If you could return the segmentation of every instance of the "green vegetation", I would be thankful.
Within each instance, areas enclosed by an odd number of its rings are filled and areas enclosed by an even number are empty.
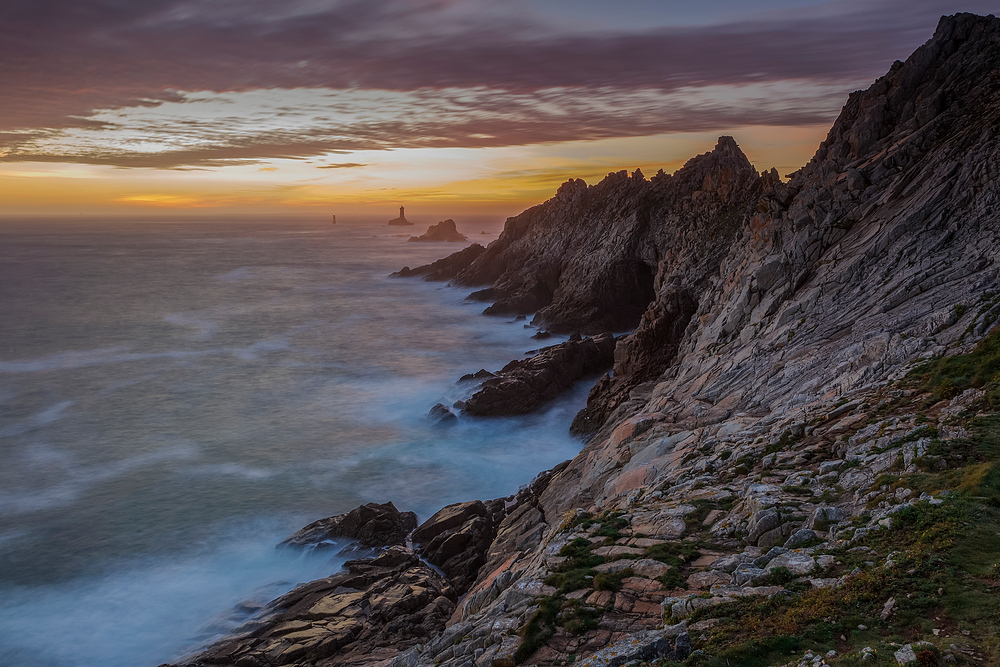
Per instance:
[[[553,573],[545,579],[545,583],[556,588],[559,594],[565,594],[591,585],[591,580],[595,575],[593,567],[602,563],[605,559],[592,553],[595,544],[584,538],[577,538],[562,548],[559,555],[568,559],[555,567]]]
[[[622,580],[633,575],[633,571],[629,568],[615,573],[605,573],[597,574],[593,580],[593,586],[596,591],[607,591],[616,592],[620,590],[622,586]]]
[[[951,398],[970,388],[980,388],[986,390],[986,404],[992,409],[1000,409],[1000,330],[995,330],[982,340],[970,354],[933,359],[919,366],[910,373],[909,378],[916,379],[919,390],[932,393],[935,398],[939,400]]]

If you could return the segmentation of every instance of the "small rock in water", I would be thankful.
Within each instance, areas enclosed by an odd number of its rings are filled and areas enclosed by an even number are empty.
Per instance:
[[[448,424],[449,425],[457,422],[457,416],[448,408],[439,402],[431,408],[429,412],[429,416],[435,423],[444,425]]]

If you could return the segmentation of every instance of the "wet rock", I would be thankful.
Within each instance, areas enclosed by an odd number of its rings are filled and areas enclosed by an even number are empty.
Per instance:
[[[465,381],[480,380],[495,377],[494,374],[484,369],[482,369],[475,373],[463,375],[460,379],[460,381]]]
[[[270,604],[265,614],[256,619],[255,628],[248,634],[222,640],[183,665],[187,667],[203,667],[209,665],[297,665],[322,661],[324,665],[348,665],[360,658],[389,660],[440,632],[455,608],[456,593],[443,578],[421,561],[414,552],[402,547],[392,547],[376,558],[348,561],[341,573],[299,587]]]
[[[479,500],[449,505],[436,513],[413,532],[411,538],[418,546],[418,551],[430,563],[440,568],[447,575],[458,592],[462,594],[474,583],[479,570],[486,561],[486,554],[496,533],[495,526],[491,514],[483,502]]]
[[[436,423],[441,424],[452,424],[457,422],[457,416],[448,408],[439,402],[433,406],[429,412],[430,419]]]
[[[427,265],[423,265],[412,269],[405,267],[397,272],[390,274],[390,277],[398,277],[403,278],[421,276],[428,281],[443,281],[450,280],[470,264],[485,251],[484,247],[476,242],[460,251]]]
[[[531,412],[571,387],[574,382],[585,375],[599,372],[612,364],[614,349],[614,338],[608,333],[596,337],[575,341],[569,341],[544,349],[529,359],[512,361],[493,378],[487,379],[475,394],[466,400],[464,411],[469,414],[479,416],[513,415]]]
[[[370,503],[358,507],[350,512],[314,522],[306,526],[281,542],[278,547],[316,547],[334,540],[354,540],[365,547],[376,547],[404,544],[406,537],[417,524],[415,512],[399,512],[390,501],[384,504]]]

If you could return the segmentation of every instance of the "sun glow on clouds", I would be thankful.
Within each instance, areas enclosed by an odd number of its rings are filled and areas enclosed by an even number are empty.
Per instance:
[[[830,120],[842,104],[842,91],[807,81],[785,81],[755,85],[725,85],[686,87],[671,91],[560,87],[522,93],[485,89],[423,89],[409,92],[361,90],[286,89],[223,93],[180,93],[181,101],[97,111],[87,118],[89,125],[52,131],[8,145],[6,161],[52,161],[123,166],[183,169],[230,166],[280,159],[328,158],[349,153],[406,148],[493,147],[638,136],[668,132],[695,131],[738,124],[749,108],[754,109],[753,124],[799,126]],[[363,167],[367,162],[353,158],[349,161],[328,161],[324,168]]]
[[[0,214],[112,213],[171,208],[242,212],[365,209],[393,212],[395,204],[435,207],[436,215],[455,215],[466,209],[509,215],[550,195],[569,176],[594,182],[611,170],[673,171],[692,155],[711,149],[720,134],[733,134],[758,168],[791,172],[808,160],[852,89],[861,88],[931,35],[940,13],[992,9],[990,0],[762,0],[751,7],[737,0],[695,4],[674,0],[626,0],[613,6],[594,0],[379,0],[293,0],[279,4],[258,0],[159,0],[155,3],[105,3],[77,0],[69,12],[61,0],[7,0],[0,25],[0,75],[6,94],[0,109]]]
[[[100,111],[92,115],[88,126],[52,131],[19,143],[9,150],[17,161],[0,164],[0,194],[11,212],[28,205],[28,192],[12,184],[23,178],[114,179],[106,210],[184,208],[328,207],[334,204],[388,208],[401,202],[425,202],[445,215],[455,214],[454,207],[511,214],[552,195],[557,186],[571,176],[594,182],[619,169],[674,170],[692,155],[711,149],[720,132],[734,133],[750,155],[779,125],[809,136],[794,151],[795,159],[766,155],[762,168],[794,169],[811,154],[840,104],[839,95],[811,82],[783,82],[759,86],[712,86],[674,91],[557,88],[523,94],[472,88],[405,92],[310,89],[273,90],[218,94],[184,93],[179,101]],[[80,194],[78,190],[53,181],[45,213],[56,213]],[[754,107],[756,125],[729,131],[718,128],[736,127],[746,107]]]

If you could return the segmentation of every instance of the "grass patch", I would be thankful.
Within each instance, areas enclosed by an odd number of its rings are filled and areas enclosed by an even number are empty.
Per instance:
[[[615,573],[601,573],[596,575],[593,580],[593,586],[595,590],[617,592],[622,588],[622,583],[623,579],[633,576],[633,571],[629,568]]]
[[[538,598],[539,609],[521,630],[522,641],[514,656],[514,662],[519,665],[540,648],[554,635],[557,623],[557,618],[562,606],[562,598],[557,596]]]
[[[1000,330],[995,330],[981,340],[973,351],[967,354],[933,359],[917,367],[908,376],[920,391],[932,393],[936,400],[949,399],[970,388],[982,388],[986,391],[985,402],[992,409],[1000,409]]]
[[[545,579],[545,583],[556,588],[559,594],[564,594],[593,585],[591,581],[595,574],[593,567],[605,562],[605,558],[595,555],[592,551],[597,545],[584,538],[577,538],[561,548],[559,555],[568,559],[553,568],[554,572]]]

